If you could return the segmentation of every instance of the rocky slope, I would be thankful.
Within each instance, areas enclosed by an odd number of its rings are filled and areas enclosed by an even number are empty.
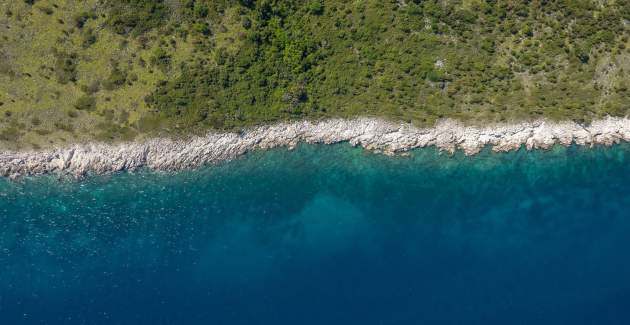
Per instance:
[[[0,176],[9,177],[55,173],[79,176],[91,173],[102,174],[125,170],[133,170],[144,167],[160,171],[172,171],[196,167],[209,163],[232,159],[249,151],[284,146],[292,147],[300,142],[329,144],[346,141],[369,150],[391,154],[403,152],[416,148],[431,146],[450,152],[462,149],[466,155],[477,154],[485,145],[490,145],[496,151],[507,151],[519,149],[523,145],[528,149],[546,149],[558,143],[564,145],[574,144],[585,145],[601,144],[609,145],[623,141],[630,141],[630,118],[609,118],[597,121],[586,127],[572,122],[558,122],[541,121],[512,124],[498,124],[481,127],[466,126],[453,120],[444,120],[432,128],[417,128],[408,124],[398,124],[375,118],[359,118],[350,120],[334,119],[317,122],[302,121],[255,128],[241,133],[211,133],[203,137],[193,137],[186,140],[154,139],[139,143],[109,144],[78,144],[67,147],[40,151],[0,153]]]

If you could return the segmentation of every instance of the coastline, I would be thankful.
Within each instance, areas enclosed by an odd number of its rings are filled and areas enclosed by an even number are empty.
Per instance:
[[[609,118],[593,121],[588,127],[572,122],[554,122],[542,120],[531,122],[494,124],[482,127],[468,126],[453,120],[444,120],[429,128],[418,128],[406,123],[397,123],[377,118],[331,119],[315,122],[305,121],[282,123],[254,128],[238,133],[209,133],[204,136],[194,136],[184,140],[175,140],[164,138],[151,139],[141,142],[113,144],[95,143],[70,145],[66,147],[37,151],[10,151],[0,152],[0,176],[14,178],[33,175],[54,174],[81,176],[88,174],[105,174],[125,170],[132,171],[142,167],[157,171],[174,171],[199,167],[206,164],[233,159],[252,150],[267,149],[284,146],[291,148],[302,142],[328,144],[348,142],[354,146],[361,146],[367,150],[389,154],[403,153],[412,149],[433,146],[451,153],[461,149],[467,156],[477,154],[484,146],[491,146],[496,153],[517,150],[523,146],[527,149],[548,149],[556,144],[567,145],[610,145],[624,141],[630,141],[630,118]]]

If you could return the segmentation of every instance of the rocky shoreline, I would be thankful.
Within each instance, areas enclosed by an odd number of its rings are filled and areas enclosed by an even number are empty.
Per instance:
[[[142,142],[115,144],[105,144],[99,143],[81,144],[41,151],[0,152],[0,176],[14,178],[22,176],[48,174],[62,174],[78,176],[89,174],[105,174],[118,171],[145,168],[158,171],[173,171],[198,167],[210,163],[232,159],[252,150],[272,148],[282,146],[293,147],[301,142],[331,144],[345,141],[369,150],[391,154],[401,153],[416,148],[431,146],[450,152],[461,150],[467,155],[475,155],[485,146],[491,146],[494,151],[501,152],[519,149],[523,145],[528,149],[547,149],[556,144],[569,145],[573,143],[580,145],[612,144],[630,140],[630,118],[608,118],[596,121],[586,127],[573,122],[558,122],[540,121],[509,124],[496,124],[483,127],[466,126],[454,120],[445,120],[430,128],[417,128],[409,124],[396,123],[374,118],[358,118],[353,120],[333,119],[317,122],[301,121],[254,128],[240,133],[210,133],[202,137],[196,136],[185,140],[153,139]]]

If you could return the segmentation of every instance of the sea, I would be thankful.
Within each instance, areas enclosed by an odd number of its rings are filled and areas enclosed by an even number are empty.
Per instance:
[[[166,173],[146,170],[77,179],[52,175],[0,180],[0,324],[457,324],[630,324],[630,144],[607,147],[558,146],[548,150],[495,153],[488,149],[473,157],[447,153],[431,148],[414,150],[407,156],[386,156],[343,144],[331,145],[301,145],[292,151],[285,148],[252,152],[236,160],[185,171]]]

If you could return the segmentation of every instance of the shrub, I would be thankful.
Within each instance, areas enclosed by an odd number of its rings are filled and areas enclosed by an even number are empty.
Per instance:
[[[207,17],[209,13],[209,9],[205,4],[195,3],[194,12],[196,17],[203,18]]]
[[[209,26],[205,23],[196,23],[192,26],[194,26],[194,29],[196,32],[206,36],[209,35],[210,35],[211,31]]]
[[[88,20],[90,16],[87,12],[81,12],[81,13],[75,16],[74,18],[75,26],[80,29],[83,28],[83,27]]]
[[[55,62],[55,66],[54,70],[57,77],[58,82],[62,84],[66,84],[70,82],[77,82],[77,73],[76,69],[78,62],[78,57],[76,53],[68,53],[56,50],[54,50],[54,54],[56,58]]]
[[[97,39],[96,35],[94,33],[93,29],[89,28],[91,29],[89,29],[83,33],[82,40],[82,46],[85,48],[87,48],[96,43]]]
[[[47,15],[52,15],[54,12],[53,8],[47,6],[44,6],[39,8],[39,10],[43,13]]]
[[[150,61],[152,65],[157,67],[163,71],[167,71],[170,67],[172,57],[161,47],[156,49],[150,59]]]
[[[10,127],[5,128],[1,131],[0,132],[0,141],[13,142],[17,141],[21,136],[21,134],[19,130],[14,126],[10,126]]]
[[[106,90],[113,90],[117,89],[123,85],[125,84],[127,77],[127,72],[121,70],[117,68],[113,68],[111,72],[107,79],[103,82],[103,85]]]
[[[108,23],[116,33],[125,35],[131,32],[138,35],[154,28],[158,27],[168,18],[169,8],[163,2],[163,0],[119,0],[109,2],[110,7]]]
[[[243,17],[242,24],[243,28],[248,29],[250,29],[252,25],[252,21],[247,17]]]
[[[323,12],[324,8],[321,0],[310,0],[307,7],[309,12],[314,15],[321,15]]]
[[[87,94],[91,95],[97,93],[100,89],[100,82],[97,80],[94,81],[87,85],[83,85],[81,88],[81,90]]]
[[[55,128],[59,130],[71,133],[74,132],[74,126],[71,122],[55,121],[54,124]]]
[[[74,106],[76,109],[81,110],[91,110],[95,108],[96,106],[96,100],[93,96],[85,95],[79,98],[76,102]]]

